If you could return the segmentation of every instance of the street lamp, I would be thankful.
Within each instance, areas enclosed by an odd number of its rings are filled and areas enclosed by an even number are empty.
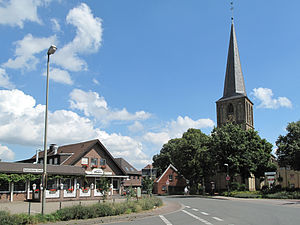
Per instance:
[[[229,173],[229,165],[226,163],[223,165],[227,167],[227,173],[226,177],[227,183],[228,193],[228,195],[230,190],[229,187],[229,182],[230,178]]]
[[[48,57],[47,64],[47,74],[46,93],[46,97],[45,116],[45,122],[44,141],[44,156],[42,182],[43,186],[42,193],[42,212],[40,213],[44,214],[45,208],[46,197],[47,175],[47,131],[48,113],[48,98],[49,80],[49,67],[50,55],[55,53],[55,52],[57,48],[55,45],[51,45],[47,53]]]

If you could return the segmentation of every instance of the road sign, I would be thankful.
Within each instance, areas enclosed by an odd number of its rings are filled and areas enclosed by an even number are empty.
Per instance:
[[[226,181],[229,181],[230,180],[230,176],[228,174],[226,177]]]
[[[274,175],[276,175],[276,172],[265,172],[265,174],[264,172],[265,176]]]
[[[169,180],[167,180],[166,183],[166,185],[169,185]]]

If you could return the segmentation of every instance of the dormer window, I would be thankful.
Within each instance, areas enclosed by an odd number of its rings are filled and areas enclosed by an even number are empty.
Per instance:
[[[81,161],[81,164],[84,166],[88,166],[89,162],[88,157],[83,157]]]
[[[91,167],[95,167],[94,168],[98,167],[98,159],[96,158],[92,158],[91,161]]]
[[[106,160],[104,159],[100,159],[100,166],[105,166],[106,164]]]

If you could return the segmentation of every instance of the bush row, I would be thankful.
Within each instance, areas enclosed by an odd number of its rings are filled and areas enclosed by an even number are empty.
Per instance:
[[[85,219],[101,217],[119,215],[124,214],[128,214],[134,212],[138,212],[151,209],[158,207],[162,205],[161,199],[154,197],[149,198],[144,198],[137,201],[131,201],[119,203],[111,204],[113,203],[98,203],[93,205],[85,206],[80,205],[69,207],[63,208],[51,214],[43,215],[39,214],[30,216],[26,214],[22,214],[12,215],[5,211],[0,211],[0,224],[12,225],[27,224],[34,224],[43,222],[47,222],[66,221],[74,219]]]
[[[281,191],[273,193],[269,193],[262,191],[233,191],[229,193],[229,195],[229,196],[239,198],[260,198],[279,199],[300,199],[300,192],[298,191]],[[228,194],[227,192],[226,192],[222,194],[228,196]]]

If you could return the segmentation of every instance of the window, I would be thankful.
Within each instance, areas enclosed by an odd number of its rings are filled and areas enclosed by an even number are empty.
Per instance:
[[[96,158],[92,158],[91,161],[91,167],[97,167],[98,165],[98,159]]]
[[[52,179],[48,179],[47,182],[47,190],[54,189],[58,189],[59,185],[59,179],[54,178]]]
[[[61,178],[61,182],[63,185],[63,189],[67,190],[70,189],[74,189],[74,179],[68,178],[63,178],[62,180]]]
[[[87,157],[83,157],[81,163],[83,165],[88,165],[88,161],[89,161]]]
[[[9,190],[9,182],[1,180],[0,185],[0,192],[8,192]]]
[[[54,164],[57,165],[58,163],[58,158],[54,158]]]
[[[49,160],[49,164],[53,164],[53,159],[51,157]]]
[[[173,174],[169,175],[169,181],[173,181],[173,175],[171,175]]]
[[[167,186],[162,186],[162,191],[166,191],[167,190]]]
[[[26,187],[25,186],[26,183],[23,181],[19,181],[16,183],[14,183],[14,192],[25,192]]]
[[[105,166],[106,164],[106,160],[101,158],[100,161],[100,166]]]
[[[118,189],[119,188],[118,185],[118,180],[113,180],[113,189]]]

